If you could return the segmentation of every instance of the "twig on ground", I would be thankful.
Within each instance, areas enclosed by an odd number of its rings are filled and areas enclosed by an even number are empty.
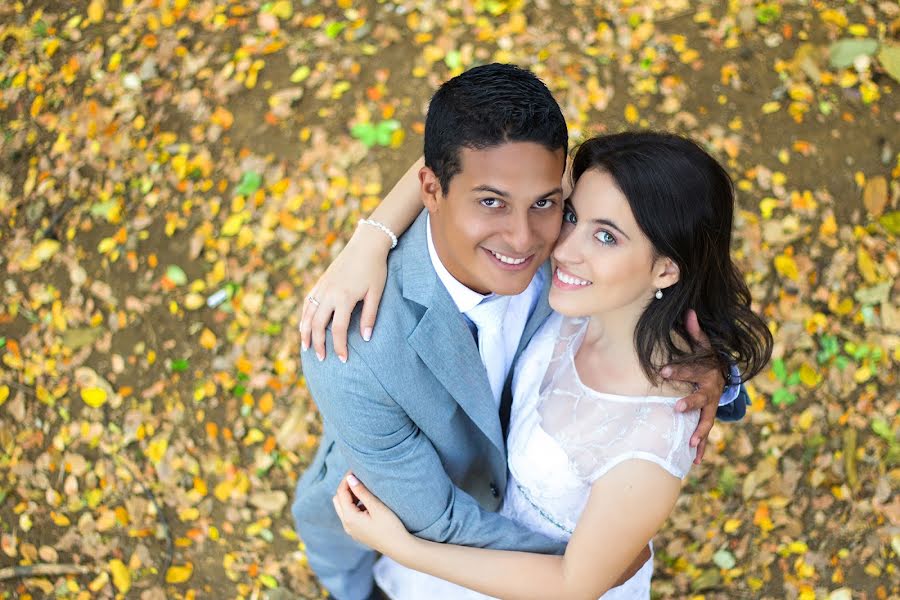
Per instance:
[[[0,569],[0,581],[17,578],[64,575],[82,575],[91,574],[98,572],[99,568],[90,566],[71,564],[36,564],[34,565],[29,565],[8,567]]]

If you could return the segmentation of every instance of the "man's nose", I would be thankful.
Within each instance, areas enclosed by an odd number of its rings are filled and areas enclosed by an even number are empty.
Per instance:
[[[511,250],[521,257],[531,251],[533,247],[534,232],[533,232],[527,216],[517,216],[512,218],[508,229],[506,238]]]

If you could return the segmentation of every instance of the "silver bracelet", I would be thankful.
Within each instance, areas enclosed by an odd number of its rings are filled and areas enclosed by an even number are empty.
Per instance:
[[[360,219],[359,224],[363,224],[371,226],[376,228],[380,230],[386,234],[391,240],[392,244],[390,249],[394,249],[398,243],[398,238],[387,226],[380,222],[370,219],[364,219]]]

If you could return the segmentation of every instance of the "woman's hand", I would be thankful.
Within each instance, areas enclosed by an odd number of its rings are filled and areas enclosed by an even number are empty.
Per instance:
[[[365,226],[359,226],[343,249],[316,283],[304,301],[300,322],[302,351],[306,351],[312,345],[319,360],[324,360],[326,327],[331,320],[334,351],[343,363],[348,359],[347,339],[348,327],[352,312],[359,301],[364,301],[360,322],[360,334],[366,342],[371,338],[387,275],[387,257],[391,243],[390,238],[376,228]]]
[[[335,509],[343,525],[345,532],[358,542],[370,547],[379,552],[391,556],[401,553],[405,546],[416,539],[408,532],[398,517],[363,485],[351,472],[342,480],[333,499]]]

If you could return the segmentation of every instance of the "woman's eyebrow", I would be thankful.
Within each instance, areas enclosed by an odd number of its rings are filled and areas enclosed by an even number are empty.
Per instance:
[[[617,226],[614,222],[607,219],[594,219],[590,222],[597,224],[604,225],[614,229],[617,231],[627,239],[630,240],[630,238],[621,228]]]

